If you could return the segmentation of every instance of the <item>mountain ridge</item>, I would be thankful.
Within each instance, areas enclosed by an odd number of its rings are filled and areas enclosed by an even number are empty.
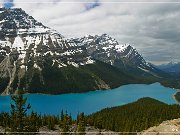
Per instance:
[[[180,74],[180,62],[175,63],[173,62],[168,62],[170,63],[160,65],[157,67],[166,72],[177,74],[175,73]]]
[[[126,72],[130,72],[135,75],[140,75],[144,76],[144,74],[150,76],[154,76],[158,77],[165,73],[160,73],[161,71],[152,64],[145,61],[141,54],[139,54],[137,50],[129,44],[119,44],[117,40],[113,38],[106,34],[101,34],[103,35],[94,35],[96,36],[88,35],[81,38],[70,39],[74,42],[80,46],[85,46],[87,49],[89,55],[95,59],[102,61],[111,65],[119,68],[126,71]],[[161,75],[159,76],[159,72]]]

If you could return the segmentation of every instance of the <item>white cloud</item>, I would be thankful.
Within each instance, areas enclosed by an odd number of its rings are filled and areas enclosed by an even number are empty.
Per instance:
[[[180,4],[176,3],[159,3],[162,2],[173,2],[169,0],[152,0],[148,3],[143,3],[149,1],[145,0],[111,0],[111,3],[107,0],[65,0],[37,0],[31,0],[31,2],[28,0],[14,0],[15,7],[21,7],[28,13],[34,17],[45,25],[57,30],[63,35],[67,37],[76,37],[83,36],[87,34],[101,34],[105,33],[109,34],[117,39],[121,43],[129,43],[134,45],[143,55],[146,59],[152,62],[157,63],[174,60],[178,61],[180,57],[179,50],[180,50],[179,46],[180,40],[179,36],[180,32],[180,28],[179,24],[180,20]],[[99,6],[92,6],[98,2]],[[91,7],[87,11],[87,6]]]

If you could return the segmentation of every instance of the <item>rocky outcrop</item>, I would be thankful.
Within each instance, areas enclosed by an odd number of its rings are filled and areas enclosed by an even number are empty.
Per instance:
[[[104,129],[98,129],[91,126],[86,126],[85,130],[86,134],[87,135],[101,135],[99,134],[108,135],[118,135],[118,133]],[[39,130],[38,135],[49,135],[51,134],[56,135],[60,135],[62,133],[62,129],[58,127],[60,126],[59,125],[55,125],[54,130],[49,130],[46,126],[42,127],[39,128]],[[77,133],[76,131],[77,125],[72,125],[70,131],[71,132],[66,134],[70,135],[68,134],[72,135],[76,135]],[[11,130],[8,128],[6,128],[6,129],[0,126],[0,133],[7,134],[9,134],[7,133]]]
[[[180,135],[180,118],[178,119],[177,119],[165,121],[158,126],[155,126],[148,129],[140,133],[137,134],[140,135]]]

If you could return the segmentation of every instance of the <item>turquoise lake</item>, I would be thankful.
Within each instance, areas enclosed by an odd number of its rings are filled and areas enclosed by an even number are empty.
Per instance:
[[[75,94],[50,95],[36,94],[28,94],[28,100],[27,102],[31,104],[32,110],[42,114],[56,114],[54,115],[60,114],[61,110],[67,111],[75,118],[76,114],[79,112],[83,112],[86,114],[90,114],[94,112],[98,111],[104,108],[123,105],[137,100],[137,99],[145,97],[150,97],[159,100],[168,104],[175,104],[176,102],[173,98],[173,94],[174,94],[178,91],[173,89],[164,87],[162,86],[158,83],[155,83],[150,85],[140,84],[133,84],[122,86],[118,88],[110,90],[102,91],[94,91],[85,93]],[[0,96],[0,111],[3,112],[8,112],[10,109],[10,96]]]

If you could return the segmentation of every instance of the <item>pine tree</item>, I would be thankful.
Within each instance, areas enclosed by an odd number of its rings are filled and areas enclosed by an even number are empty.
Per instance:
[[[62,109],[61,114],[61,121],[63,121],[64,117],[64,113]]]
[[[48,116],[47,122],[48,124],[48,129],[53,130],[55,126],[55,118],[52,116]]]
[[[28,118],[28,122],[27,120],[29,127],[28,125],[28,130],[27,128],[28,132],[38,132],[41,125],[40,124],[40,120],[38,119],[40,119],[38,115],[36,114],[38,113],[32,112],[30,116]]]
[[[27,98],[28,97],[24,98],[22,92],[19,92],[19,94],[12,96],[11,97],[11,98],[13,102],[11,105],[11,122],[10,129],[11,127],[11,132],[26,132],[28,131],[28,127],[26,119],[27,119],[27,111],[31,108],[30,104],[26,105]]]
[[[67,132],[71,131],[69,129],[70,122],[69,118],[70,118],[67,113],[67,111],[65,115],[62,111],[61,113],[61,117],[63,117],[61,119],[60,126],[62,130],[62,133],[60,134],[64,135],[68,135],[69,133]]]
[[[80,135],[85,135],[85,126],[86,126],[85,122],[85,118],[84,113],[80,113],[77,117],[78,126],[77,129],[77,134]]]

